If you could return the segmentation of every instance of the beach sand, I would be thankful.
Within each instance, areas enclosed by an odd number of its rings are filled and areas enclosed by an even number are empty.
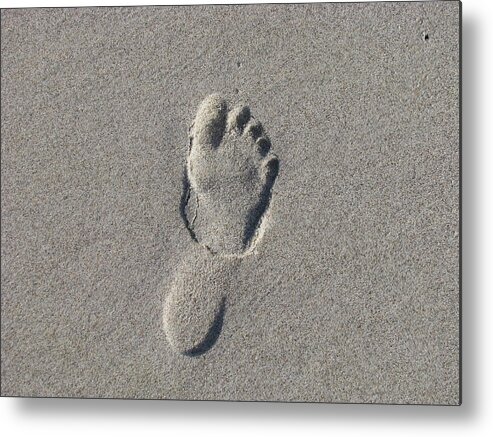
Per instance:
[[[40,9],[2,10],[1,21],[1,167],[2,245],[1,396],[29,396],[437,404],[460,403],[459,374],[459,2],[444,2]],[[276,167],[270,177],[267,170],[272,160]]]

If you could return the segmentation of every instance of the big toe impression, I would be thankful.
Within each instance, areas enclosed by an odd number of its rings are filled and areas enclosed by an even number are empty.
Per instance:
[[[194,140],[194,144],[199,147],[208,147],[217,148],[219,145],[224,134],[226,123],[227,109],[227,105],[224,99],[217,94],[212,94],[205,98],[200,105],[193,126],[192,133]]]

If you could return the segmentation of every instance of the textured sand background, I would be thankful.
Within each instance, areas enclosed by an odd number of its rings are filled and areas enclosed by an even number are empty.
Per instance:
[[[459,403],[459,2],[250,6],[221,6],[5,10],[1,14],[2,274],[2,395],[411,403]],[[268,133],[281,164],[270,206],[271,219],[255,255],[244,257],[236,270],[222,333],[211,351],[193,359],[172,351],[161,326],[165,291],[183,260],[202,250],[192,239],[180,215],[183,171],[188,150],[188,128],[203,97],[217,91],[231,101],[247,103]]]

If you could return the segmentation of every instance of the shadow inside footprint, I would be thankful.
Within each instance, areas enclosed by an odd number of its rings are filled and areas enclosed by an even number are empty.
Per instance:
[[[267,165],[267,169],[266,180],[261,193],[259,197],[259,201],[252,208],[249,212],[247,217],[243,241],[244,246],[247,247],[251,245],[257,233],[261,219],[269,206],[272,195],[272,188],[279,172],[279,160],[276,158],[272,158]]]
[[[220,334],[222,329],[226,305],[226,298],[223,298],[218,312],[208,332],[201,343],[193,348],[189,350],[184,352],[183,354],[190,357],[196,357],[203,354],[209,350],[213,346],[217,340]]]
[[[190,221],[188,217],[190,204],[191,190],[190,182],[187,175],[187,170],[185,167],[182,180],[182,194],[180,202],[180,215],[188,230],[193,241],[199,243],[198,239],[193,228],[193,225]]]

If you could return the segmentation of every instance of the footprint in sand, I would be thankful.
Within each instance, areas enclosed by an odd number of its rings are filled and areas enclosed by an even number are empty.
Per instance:
[[[215,94],[207,97],[201,104],[190,130],[190,146],[187,159],[181,208],[182,216],[193,240],[203,248],[200,254],[195,253],[184,262],[178,272],[165,301],[164,310],[164,328],[171,345],[180,353],[190,356],[200,355],[212,347],[220,333],[227,304],[226,296],[232,285],[236,270],[242,258],[253,253],[265,230],[272,187],[279,171],[279,160],[270,151],[270,143],[260,123],[255,120],[247,106],[239,106],[229,110],[225,100]]]

